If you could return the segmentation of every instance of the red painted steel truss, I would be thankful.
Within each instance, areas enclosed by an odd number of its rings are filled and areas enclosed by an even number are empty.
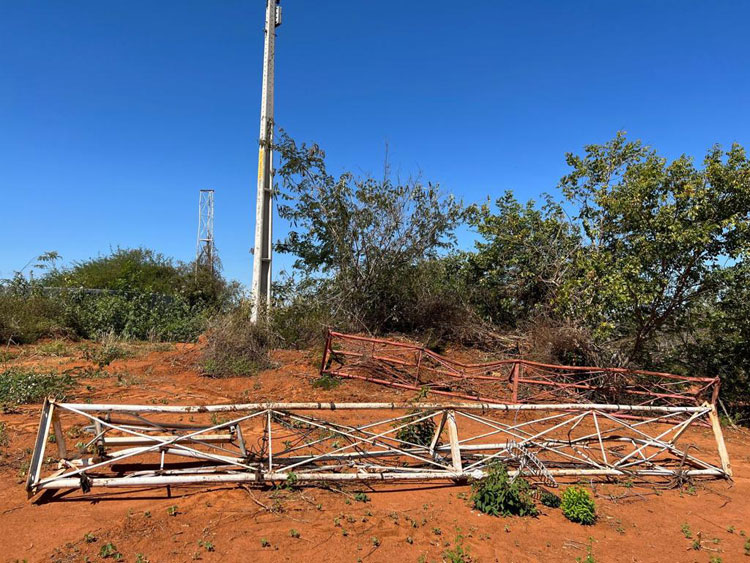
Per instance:
[[[440,355],[424,347],[408,343],[346,334],[330,331],[327,337],[321,367],[321,374],[359,379],[402,389],[426,390],[434,394],[493,403],[533,404],[537,403],[593,403],[676,406],[715,404],[718,397],[719,379],[687,376],[631,369],[553,365],[519,359],[509,359],[479,364],[463,363]]]

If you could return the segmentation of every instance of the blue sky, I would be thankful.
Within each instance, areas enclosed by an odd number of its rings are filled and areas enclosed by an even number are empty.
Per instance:
[[[712,143],[750,145],[749,2],[679,1],[403,1],[283,0],[284,24],[278,29],[276,119],[295,139],[316,141],[327,151],[331,169],[381,174],[386,141],[394,170],[405,176],[417,172],[469,203],[513,189],[521,199],[552,191],[565,170],[564,153],[607,140],[622,128],[671,157],[686,153],[700,158]],[[107,252],[110,247],[148,246],[185,261],[194,257],[199,188],[216,189],[216,241],[228,276],[250,285],[264,9],[264,0],[0,1],[0,179],[1,210],[0,278],[7,277],[43,251],[57,250],[67,262]],[[276,256],[275,271],[291,264],[292,258]],[[471,245],[470,236],[463,234],[462,245]],[[286,226],[277,220],[278,237]]]

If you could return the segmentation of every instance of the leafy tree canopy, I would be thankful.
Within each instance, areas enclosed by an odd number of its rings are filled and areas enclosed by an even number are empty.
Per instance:
[[[567,161],[573,171],[561,179],[560,186],[568,200],[578,206],[577,217],[589,242],[580,260],[581,273],[569,281],[567,309],[580,318],[586,319],[603,332],[632,338],[631,358],[639,358],[648,339],[672,320],[683,314],[704,294],[717,291],[721,281],[719,273],[725,263],[744,259],[748,249],[750,228],[750,164],[742,147],[734,145],[726,152],[716,145],[705,156],[703,169],[697,168],[689,157],[684,155],[671,162],[638,141],[628,141],[622,132],[604,145],[588,145],[582,156],[567,154]]]

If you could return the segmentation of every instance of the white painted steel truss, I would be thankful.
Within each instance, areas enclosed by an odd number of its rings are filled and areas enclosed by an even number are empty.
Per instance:
[[[632,479],[731,478],[731,467],[714,407],[708,404],[691,407],[582,404],[378,403],[277,403],[195,406],[76,404],[47,401],[44,406],[27,482],[30,497],[41,490],[104,487],[141,487],[219,483],[268,483],[291,479],[299,482],[434,480],[462,480],[482,477],[493,462],[503,462],[513,477],[519,475],[553,488],[559,478]],[[715,452],[703,451],[690,441],[689,432],[700,422],[711,422]],[[58,460],[50,461],[48,449],[57,448]]]

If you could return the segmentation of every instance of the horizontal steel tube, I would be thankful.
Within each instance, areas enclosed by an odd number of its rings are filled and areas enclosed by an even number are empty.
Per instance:
[[[269,481],[283,481],[289,478],[289,473],[263,473],[260,477],[252,473],[240,473],[209,475],[175,475],[148,477],[91,478],[90,485],[94,487],[135,487],[216,483],[247,483]],[[390,481],[413,480],[446,480],[480,478],[484,475],[482,471],[456,473],[448,471],[433,471],[414,473],[340,473],[326,474],[320,473],[294,474],[298,481],[320,482],[329,481]],[[548,473],[554,476],[630,476],[673,476],[677,473],[666,470],[655,470],[624,472],[611,469],[550,469]],[[80,480],[75,478],[65,478],[50,481],[40,486],[39,489],[75,489],[80,487]],[[680,473],[689,476],[711,476],[722,477],[726,475],[720,470],[691,470]],[[510,476],[516,475],[518,471],[508,471]]]
[[[410,409],[439,410],[445,409],[479,411],[537,411],[541,410],[562,411],[585,411],[594,410],[611,412],[684,413],[693,413],[712,410],[710,406],[665,406],[563,403],[543,404],[525,404],[479,403],[475,402],[463,403],[352,403],[309,402],[305,403],[253,403],[191,406],[106,404],[55,403],[62,408],[73,408],[83,412],[138,412],[161,413],[204,413],[265,410],[269,409],[282,411],[293,410],[402,410]]]
[[[155,435],[151,437],[128,436],[108,437],[103,438],[103,445],[115,447],[149,445],[159,441],[173,439],[176,435]],[[199,443],[228,443],[233,441],[234,436],[230,434],[198,434],[196,437],[183,439],[181,442]],[[96,443],[102,443],[101,441]]]

